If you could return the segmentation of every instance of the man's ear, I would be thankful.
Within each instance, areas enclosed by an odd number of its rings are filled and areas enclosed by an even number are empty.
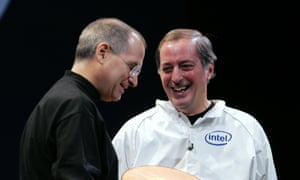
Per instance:
[[[212,79],[214,76],[214,64],[215,66],[214,62],[212,62],[209,64],[208,71],[208,77],[207,75],[208,81]]]
[[[100,62],[102,63],[109,54],[111,51],[108,43],[104,42],[99,43],[96,47],[95,54],[96,57],[99,61]]]

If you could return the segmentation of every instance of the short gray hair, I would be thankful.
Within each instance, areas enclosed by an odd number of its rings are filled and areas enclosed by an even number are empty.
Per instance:
[[[97,45],[102,42],[108,42],[113,49],[115,54],[119,54],[127,50],[129,44],[128,40],[132,32],[136,33],[145,46],[146,48],[146,42],[142,34],[132,27],[124,22],[116,18],[99,18],[86,26],[81,33],[79,37],[78,43],[76,48],[75,57],[77,59],[83,59],[92,57],[95,51]]]

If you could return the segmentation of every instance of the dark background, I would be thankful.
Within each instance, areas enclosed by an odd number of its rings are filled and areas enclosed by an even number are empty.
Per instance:
[[[99,103],[99,107],[106,120],[109,131],[112,137],[128,118],[152,106],[157,98],[165,98],[156,69],[154,59],[154,52],[159,41],[165,33],[171,29],[180,27],[197,28],[211,39],[218,59],[216,66],[217,77],[209,84],[209,98],[225,99],[227,105],[241,109],[255,116],[265,129],[270,141],[279,179],[286,180],[296,179],[298,154],[296,150],[298,146],[299,138],[297,134],[297,126],[299,118],[297,110],[299,109],[296,87],[299,81],[296,74],[299,57],[295,55],[299,50],[297,27],[299,23],[298,9],[296,5],[287,1],[281,2],[247,2],[233,3],[226,1],[217,2],[210,1],[192,0],[152,1],[133,1],[117,0],[113,1],[89,0],[66,1],[62,0],[11,0],[0,20],[1,108],[1,123],[0,180],[18,180],[18,151],[19,139],[24,125],[31,111],[42,96],[57,79],[61,77],[66,69],[70,69],[73,62],[75,48],[79,34],[84,26],[97,18],[113,16],[120,18],[140,31],[145,37],[148,43],[148,47],[138,87],[127,91],[120,102],[112,103]]]

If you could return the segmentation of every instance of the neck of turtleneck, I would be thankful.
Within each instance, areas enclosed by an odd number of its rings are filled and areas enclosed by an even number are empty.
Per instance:
[[[190,119],[191,124],[194,124],[196,120],[200,117],[203,117],[214,105],[215,104],[211,101],[210,105],[203,111],[199,113],[194,115],[188,116],[189,121]]]

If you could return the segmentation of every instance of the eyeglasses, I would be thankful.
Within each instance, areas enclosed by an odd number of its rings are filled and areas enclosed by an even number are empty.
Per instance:
[[[123,58],[118,55],[117,55],[128,67],[130,70],[129,74],[130,76],[130,77],[134,78],[138,76],[139,75],[141,71],[142,65],[138,65],[138,64],[134,66],[135,65],[131,64],[126,63],[126,62]]]
[[[124,59],[119,56],[118,57],[129,67],[130,71],[129,73],[130,77],[134,78],[138,76],[140,74],[142,66],[140,65],[136,65],[134,66],[131,64],[126,63]]]
[[[133,66],[133,64],[128,64],[121,56],[114,54],[117,56],[129,67],[130,71],[129,73],[130,77],[134,78],[138,76],[139,75],[141,71],[142,65],[136,64],[138,65]],[[114,52],[111,46],[110,45],[110,49]]]
[[[132,77],[136,77],[140,74],[141,70],[142,65],[141,67],[141,65],[136,65],[132,67],[131,66],[127,64],[130,69],[130,71],[129,75]]]

